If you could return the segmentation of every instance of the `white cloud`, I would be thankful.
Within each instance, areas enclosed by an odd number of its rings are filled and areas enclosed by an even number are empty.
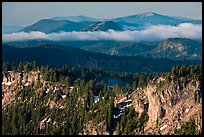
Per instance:
[[[23,32],[8,34],[4,34],[2,35],[2,39],[3,43],[5,40],[5,42],[10,41],[18,41],[27,40],[42,39],[48,39],[48,36],[45,34],[44,33],[35,31],[36,32],[32,32],[28,33]]]
[[[120,32],[112,30],[110,30],[106,32],[101,31],[89,32],[63,32],[47,34],[40,32],[36,32],[36,31],[28,33],[24,32],[15,33],[11,34],[3,34],[2,37],[3,42],[16,41],[26,40],[43,39],[56,41],[69,40],[108,40],[129,41],[143,41],[141,40],[148,41],[161,40],[169,38],[176,38],[174,37],[181,38],[202,39],[202,25],[197,25],[189,23],[182,23],[177,26],[161,25],[156,25],[148,26],[146,29],[138,31],[139,30],[131,31],[128,30]]]

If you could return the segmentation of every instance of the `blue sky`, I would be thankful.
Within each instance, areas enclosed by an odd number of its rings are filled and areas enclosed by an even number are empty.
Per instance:
[[[43,18],[49,18],[57,16],[65,16],[84,15],[99,18],[111,18],[132,15],[145,12],[154,12],[166,15],[177,16],[192,18],[197,18],[197,19],[202,17],[202,2],[2,2],[2,25],[13,25],[26,26],[32,24],[37,21]]]

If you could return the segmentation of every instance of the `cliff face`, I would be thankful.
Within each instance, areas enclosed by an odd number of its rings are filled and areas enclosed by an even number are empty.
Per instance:
[[[146,88],[135,90],[132,95],[133,101],[133,108],[140,113],[146,109],[148,110],[148,114],[149,118],[148,122],[146,124],[144,131],[145,134],[173,134],[175,128],[179,128],[181,124],[190,120],[191,119],[195,119],[197,128],[197,131],[200,131],[202,127],[202,94],[201,83],[192,79],[183,79],[181,78],[175,81],[167,82],[164,78],[160,77],[159,79],[150,81]],[[164,84],[161,86],[160,81]]]
[[[18,72],[11,71],[7,71],[7,72],[2,73],[2,107],[6,106],[7,104],[11,104],[11,103],[16,101],[14,100],[17,93],[21,91],[25,86],[28,86],[32,84],[32,81],[35,85],[36,84],[38,79],[42,82],[40,72],[35,71],[31,71],[27,73],[23,72],[18,73]],[[20,84],[21,82],[21,86]]]

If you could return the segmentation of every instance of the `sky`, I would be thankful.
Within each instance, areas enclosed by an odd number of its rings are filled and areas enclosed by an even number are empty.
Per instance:
[[[2,2],[2,25],[16,25],[25,27],[34,23],[41,19],[46,18],[50,18],[58,16],[67,16],[84,15],[97,18],[112,18],[125,16],[132,15],[145,12],[154,12],[165,15],[176,16],[186,17],[190,18],[201,19],[202,17],[202,2]]]

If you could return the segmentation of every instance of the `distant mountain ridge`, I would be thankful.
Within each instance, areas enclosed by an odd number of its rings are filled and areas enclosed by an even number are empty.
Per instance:
[[[81,15],[79,16],[56,17],[55,17],[48,19],[44,19],[40,20],[33,24],[21,30],[22,31],[26,32],[35,31],[40,31],[46,33],[58,32],[63,31],[67,32],[76,31],[95,31],[93,30],[102,31],[106,31],[110,29],[121,31],[126,30],[139,30],[144,29],[146,24],[153,25],[161,24],[166,25],[177,25],[181,23],[183,23],[202,24],[202,20],[199,20],[182,17],[176,17],[163,15],[152,12],[147,12],[143,13],[134,15],[115,18],[109,19],[99,19],[91,17]],[[96,26],[100,24],[100,27]],[[86,26],[88,25],[93,25],[91,26]]]
[[[43,19],[39,21],[30,26],[27,27],[21,30],[21,31],[25,32],[38,31],[46,33],[50,33],[63,31],[68,32],[75,31],[79,31],[83,26],[89,24],[85,22],[80,22],[80,23],[67,20],[55,20],[47,19]]]
[[[148,24],[157,25],[155,24],[172,25],[177,25],[181,23],[187,23],[200,24],[203,22],[200,20],[190,19],[186,18],[176,17],[169,16],[158,14],[154,12],[147,12],[143,13],[129,16],[122,17],[111,19],[116,22],[127,23],[131,23],[139,25]]]
[[[158,23],[161,24],[176,25],[180,23],[187,22],[195,24],[201,24],[202,22],[202,20],[197,19],[193,19],[184,17],[174,16],[164,15],[153,12],[143,12],[145,13],[140,13],[132,15],[120,17],[113,18],[107,19],[100,19],[87,16],[82,15],[76,16],[58,17],[54,17],[49,19],[58,20],[68,20],[76,22],[87,21],[92,22],[107,21],[111,21],[123,23],[143,24],[145,23],[158,24]]]
[[[117,31],[123,31],[123,30],[122,26],[121,26],[115,22],[111,21],[105,21],[101,22],[96,22],[92,23],[81,29],[83,31],[108,31],[110,29]]]
[[[58,68],[65,64],[72,66],[78,66],[87,67],[91,66],[96,69],[103,70],[112,71],[125,72],[159,72],[170,71],[174,65],[191,64],[201,64],[201,61],[197,60],[184,60],[178,61],[180,60],[161,59],[157,59],[141,57],[115,56],[108,55],[100,53],[93,53],[79,49],[70,47],[53,44],[38,44],[32,47],[28,47],[18,48],[3,44],[2,47],[2,62],[11,62],[18,63],[21,61],[37,61],[41,65],[47,65]]]
[[[49,19],[56,20],[67,20],[75,22],[80,22],[85,21],[92,22],[103,21],[100,19],[95,18],[82,15],[78,15],[80,16],[74,16],[60,17],[54,17]]]
[[[91,52],[95,52],[102,53],[110,55],[123,56],[138,56],[152,58],[165,58],[177,60],[202,60],[202,43],[203,42],[190,39],[182,38],[170,38],[162,41],[158,41],[146,42],[148,41],[134,42],[128,41],[126,42],[98,40],[100,41],[60,41],[38,40],[26,41],[12,42],[8,42],[2,43],[9,45],[22,48],[25,47],[32,47],[39,44],[56,44],[62,46],[77,48]]]

